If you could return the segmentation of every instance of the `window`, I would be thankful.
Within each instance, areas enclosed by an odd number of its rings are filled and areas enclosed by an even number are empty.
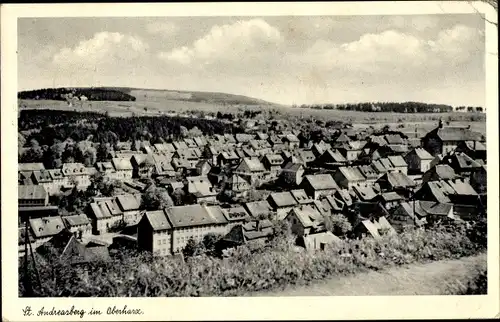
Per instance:
[[[161,240],[158,240],[158,245],[161,245]]]
[[[166,244],[166,239],[163,239],[163,244]]]

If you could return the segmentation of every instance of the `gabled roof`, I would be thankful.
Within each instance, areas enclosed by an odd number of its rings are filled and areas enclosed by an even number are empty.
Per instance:
[[[387,181],[392,187],[397,188],[401,188],[414,187],[416,186],[415,182],[406,175],[404,173],[398,172],[389,172],[385,174],[378,180],[380,180]]]
[[[282,157],[278,154],[266,154],[264,157],[265,160],[271,165],[276,166],[280,166],[284,161]]]
[[[103,162],[96,162],[96,166],[97,170],[102,172],[109,171],[113,171],[115,170],[113,165],[110,161],[107,161]]]
[[[363,220],[362,223],[366,228],[369,233],[375,238],[378,239],[382,237],[380,233],[382,229],[383,230],[387,230],[390,233],[396,233],[395,229],[392,227],[385,217],[381,217],[377,220]]]
[[[318,210],[314,207],[310,205],[303,205],[293,208],[290,212],[288,216],[294,213],[301,223],[305,228],[311,227],[315,227],[319,226],[324,223],[324,218]]]
[[[440,178],[441,179],[445,180],[452,179],[456,178],[457,176],[454,170],[449,165],[443,164],[439,164],[437,165],[436,165],[430,169],[425,173],[424,172],[423,178],[429,176],[433,173],[435,173],[439,181]]]
[[[322,154],[321,158],[324,160],[330,160],[337,163],[342,163],[347,162],[347,161],[343,155],[337,150],[333,150],[329,149]]]
[[[395,134],[386,134],[385,136],[384,134],[385,142],[386,140],[389,145],[400,145],[405,144],[405,140],[399,135]]]
[[[18,188],[18,199],[24,199],[22,200],[33,199],[45,199],[47,196],[47,192],[43,186],[41,185],[19,185]]]
[[[306,175],[303,180],[307,181],[311,185],[314,190],[324,190],[337,189],[339,188],[337,184],[333,178],[330,174],[318,174],[314,175]]]
[[[383,165],[385,169],[390,170],[390,169],[394,169],[394,167],[390,160],[387,158],[380,158],[382,159],[378,160]]]
[[[228,183],[233,191],[245,191],[250,189],[251,187],[249,183],[239,175],[233,174],[234,175],[230,177],[228,181]]]
[[[293,206],[297,204],[297,202],[293,196],[289,191],[285,191],[283,192],[271,193],[269,197],[276,205],[278,207],[288,207]]]
[[[380,174],[386,173],[388,170],[389,169],[385,168],[384,163],[383,165],[380,158],[379,160],[373,161],[372,164],[373,168]]]
[[[479,133],[473,132],[467,128],[455,127],[445,127],[441,128],[438,128],[428,133],[432,135],[436,135],[443,141],[480,141],[481,137]]]
[[[167,156],[158,154],[152,154],[152,156],[155,166],[156,173],[161,175],[162,174],[166,172],[173,171],[174,171],[174,169],[171,163],[171,159]]]
[[[470,195],[474,196],[478,195],[477,193],[469,183],[461,180],[449,180],[448,179],[447,184],[452,187],[455,191],[457,195]]]
[[[316,157],[315,156],[313,152],[309,150],[300,150],[298,154],[298,155],[304,163],[305,162],[310,162],[314,161]]]
[[[336,195],[341,198],[337,198],[344,202],[345,205],[350,206],[353,204],[353,198],[347,189],[340,189],[336,191]]]
[[[131,165],[130,159],[126,158],[114,158],[113,157],[112,162],[114,166],[117,171],[122,170],[124,171],[129,170],[133,170],[132,163]]]
[[[407,163],[405,161],[402,156],[398,155],[396,156],[388,156],[389,161],[391,162],[394,167],[407,167]]]
[[[169,230],[172,228],[168,220],[164,211],[165,210],[158,210],[154,211],[146,211],[144,215],[142,220],[147,220],[150,224],[153,230],[156,231],[165,230]]]
[[[90,224],[90,219],[84,214],[80,214],[76,215],[66,216],[62,217],[63,221],[65,222],[68,227],[73,227],[82,225],[86,225]]]
[[[29,223],[33,233],[36,238],[50,237],[55,235],[61,231],[65,228],[62,218],[59,216],[52,216],[54,217],[35,218],[29,219]]]
[[[374,191],[370,186],[354,186],[353,188],[359,197],[360,200],[365,201],[369,201],[374,199],[377,195]]]
[[[172,142],[172,143],[176,150],[185,150],[189,148],[186,143],[187,142],[181,141],[176,141]]]
[[[331,213],[331,206],[326,198],[321,200],[314,200],[313,203],[317,210],[324,216],[330,215]]]
[[[418,157],[422,160],[432,160],[435,158],[430,154],[424,149],[419,147],[418,147],[413,150]]]
[[[386,201],[384,202],[389,202],[401,200],[404,199],[398,193],[394,192],[384,192],[386,193],[382,193],[381,196],[382,200]]]
[[[486,146],[482,143],[479,141],[465,141],[465,143],[466,147],[473,151],[486,151]]]
[[[81,163],[64,163],[62,167],[62,171],[64,175],[85,175],[87,174],[87,170],[83,164]]]
[[[342,211],[344,207],[344,202],[341,200],[340,200],[333,196],[326,196],[325,198],[330,206],[331,210],[338,211]]]
[[[177,228],[205,225],[223,224],[228,222],[227,220],[218,206],[207,207],[196,204],[194,205],[190,205],[178,206],[164,209],[166,214],[172,227]]]
[[[241,168],[246,166],[249,171],[254,172],[262,172],[266,170],[258,158],[243,158],[240,164],[237,169],[239,170],[243,170]]]
[[[299,171],[302,166],[303,169],[303,164],[299,163],[288,162],[283,168],[283,171],[288,172],[295,172]]]
[[[188,177],[186,178],[188,182],[188,192],[197,196],[201,197],[214,196],[218,193],[214,190],[212,185],[207,176],[197,176],[195,177]]]
[[[365,181],[365,178],[361,173],[357,167],[340,167],[338,170],[348,181],[353,182]]]
[[[245,143],[249,142],[249,141],[254,139],[254,135],[242,133],[239,133],[235,135],[236,137],[236,141],[240,143]]]
[[[36,182],[41,183],[51,182],[53,180],[48,170],[34,170],[33,173],[34,179],[35,177]]]
[[[447,197],[447,193],[443,190],[442,186],[438,185],[437,182],[428,182],[421,188],[423,188],[427,185],[430,191],[430,192],[439,203],[450,203],[450,199]]]
[[[18,171],[27,171],[44,170],[45,168],[43,164],[44,163],[18,163]]]
[[[127,194],[128,195],[122,194],[124,195],[119,195],[116,197],[117,201],[117,203],[122,211],[125,211],[138,210],[140,206],[141,202],[141,196],[139,195]]]
[[[346,133],[341,133],[339,137],[335,140],[336,143],[340,143],[349,142],[352,140],[346,135],[344,134]]]
[[[309,204],[313,202],[314,201],[310,198],[309,197],[303,189],[294,189],[296,190],[291,190],[290,192],[297,202],[299,204]]]
[[[267,215],[273,211],[271,207],[267,201],[265,200],[260,200],[262,201],[258,201],[245,203],[245,206],[251,216],[256,217],[260,215]]]
[[[482,166],[470,157],[466,154],[462,152],[457,152],[450,156],[446,157],[449,161],[453,166],[457,166],[461,169],[467,169],[478,168]]]
[[[250,219],[250,217],[248,213],[243,206],[235,206],[237,207],[233,207],[224,209],[221,208],[225,214],[226,218],[229,222],[246,220]]]
[[[375,169],[372,165],[360,165],[362,166],[358,166],[358,169],[361,174],[368,180],[373,179],[377,179],[379,176],[378,172]]]

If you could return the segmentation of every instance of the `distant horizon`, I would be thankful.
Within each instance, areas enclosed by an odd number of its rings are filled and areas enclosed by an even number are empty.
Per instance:
[[[432,105],[446,105],[454,108],[463,106],[468,107],[478,107],[485,108],[481,105],[455,105],[440,103],[425,101],[402,100],[400,101],[383,101],[379,100],[367,101],[349,101],[337,103],[331,102],[304,103],[296,104],[283,104],[263,99],[259,97],[255,97],[242,94],[218,91],[189,90],[166,88],[143,88],[135,86],[99,85],[101,86],[68,86],[46,87],[33,88],[22,90],[18,90],[18,93],[33,91],[44,89],[67,88],[123,88],[143,90],[161,91],[184,92],[214,93],[238,96],[242,96],[258,100],[261,100],[274,105],[279,105],[289,107],[294,107],[300,108],[301,105],[313,106],[314,105],[331,105],[354,104],[362,104],[371,103],[375,104],[382,103],[412,103],[410,102]]]

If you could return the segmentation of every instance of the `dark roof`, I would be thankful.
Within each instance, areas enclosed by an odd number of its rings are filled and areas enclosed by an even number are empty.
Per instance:
[[[272,209],[268,202],[264,200],[260,201],[258,201],[245,203],[245,206],[250,214],[254,217],[257,217],[262,214],[266,215],[272,212]]]
[[[470,129],[458,127],[442,127],[444,128],[439,128],[429,133],[435,134],[443,141],[481,141],[481,136],[479,133],[473,132]]]
[[[90,224],[90,221],[88,217],[84,214],[80,214],[76,215],[66,216],[62,217],[67,226],[72,227],[77,226]]]
[[[165,214],[164,210],[158,210],[154,211],[149,211],[145,212],[143,218],[149,222],[151,226],[154,231],[164,230],[168,230],[172,228]]]
[[[297,204],[297,202],[291,193],[287,191],[283,192],[271,193],[269,197],[276,205],[278,207],[286,207],[293,206]]]
[[[117,203],[120,207],[122,211],[126,211],[135,210],[139,209],[141,203],[141,199],[140,195],[135,195],[130,194],[126,195],[118,195],[116,199],[117,199]]]
[[[323,190],[338,189],[338,185],[330,174],[318,174],[316,175],[309,175],[305,176],[304,180],[309,182],[313,189],[318,190]]]

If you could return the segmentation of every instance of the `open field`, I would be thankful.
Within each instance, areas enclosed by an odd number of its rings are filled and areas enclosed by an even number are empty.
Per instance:
[[[466,285],[478,271],[478,267],[486,267],[486,254],[463,258],[456,260],[446,260],[422,264],[413,264],[402,267],[394,267],[380,271],[372,271],[344,277],[338,277],[324,281],[316,282],[310,285],[289,287],[282,290],[251,293],[246,296],[364,296],[375,295],[379,296],[388,295],[446,295],[458,288],[457,285]]]
[[[435,127],[440,119],[453,125],[465,126],[470,125],[472,130],[485,134],[486,130],[486,115],[479,113],[463,113],[459,112],[445,113],[400,113],[380,112],[372,113],[355,111],[325,110],[295,108],[267,103],[256,104],[257,100],[253,102],[249,98],[243,97],[239,104],[235,104],[236,99],[232,96],[228,98],[223,96],[229,94],[209,93],[221,95],[208,97],[206,93],[201,93],[206,96],[196,96],[196,92],[157,91],[151,90],[133,90],[129,92],[137,98],[136,102],[126,101],[76,101],[73,106],[69,106],[65,101],[45,100],[19,100],[18,105],[21,109],[45,109],[107,112],[112,116],[146,115],[153,116],[171,112],[184,113],[191,111],[231,113],[237,113],[247,110],[260,110],[277,113],[278,117],[305,118],[312,118],[326,121],[333,120],[339,120],[351,123],[356,127],[362,128],[372,126],[376,128],[388,125],[393,129],[408,133],[415,133],[415,128],[419,138]]]

